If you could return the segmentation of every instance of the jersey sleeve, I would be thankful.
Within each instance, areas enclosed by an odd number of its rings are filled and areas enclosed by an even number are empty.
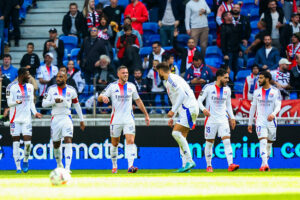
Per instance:
[[[132,96],[133,100],[137,100],[140,99],[140,98],[135,85],[133,84],[132,83],[133,87],[133,91]]]
[[[228,94],[228,98],[227,96],[226,103],[227,111],[231,119],[235,119],[235,115],[234,117],[231,101],[231,91],[229,88]]]
[[[112,97],[111,96],[112,91],[111,93],[112,88],[112,84],[108,85],[101,93],[101,95],[108,97]]]
[[[255,91],[254,90],[253,99],[251,103],[251,106],[249,116],[249,120],[248,125],[252,125],[253,123],[254,115],[256,111],[257,105],[257,92]]]
[[[72,90],[72,104],[75,104],[79,102],[78,100],[78,96],[76,91],[74,90]]]
[[[42,103],[42,107],[49,107],[54,105],[55,103],[55,99],[53,98],[52,89],[50,88],[44,96]]]
[[[203,88],[199,95],[198,99],[198,103],[199,107],[201,110],[202,112],[205,108],[206,109],[204,105],[203,106],[203,101],[205,100],[208,95],[209,86],[207,86]]]
[[[34,89],[33,85],[29,86],[31,87],[31,98],[30,102],[31,100],[30,105],[30,109],[34,116],[35,115],[36,115],[37,112],[34,101]]]
[[[9,107],[13,107],[17,105],[16,100],[14,98],[13,90],[12,86],[9,85],[6,89],[6,93],[7,103]]]
[[[275,104],[274,106],[274,110],[272,114],[275,116],[278,114],[281,108],[281,101],[282,99],[280,91],[277,89],[276,88],[277,92],[277,96],[276,96],[274,104]]]
[[[41,67],[39,67],[37,71],[37,77],[38,79],[43,78],[43,76]]]

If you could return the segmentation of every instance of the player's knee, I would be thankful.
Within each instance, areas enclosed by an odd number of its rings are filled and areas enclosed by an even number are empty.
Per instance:
[[[214,143],[214,140],[212,139],[206,139],[206,142]]]
[[[20,141],[20,136],[13,136],[12,138],[13,142]]]
[[[54,148],[57,149],[60,147],[60,142],[54,142],[53,145]]]
[[[182,135],[182,133],[178,131],[174,131],[173,130],[172,135],[176,140],[176,138],[180,138]]]
[[[230,139],[230,136],[225,136],[221,138],[223,139],[222,140]]]
[[[112,146],[117,147],[118,147],[119,142],[117,141],[113,141],[111,142]]]
[[[72,138],[70,137],[65,137],[64,139],[64,143],[72,143]]]

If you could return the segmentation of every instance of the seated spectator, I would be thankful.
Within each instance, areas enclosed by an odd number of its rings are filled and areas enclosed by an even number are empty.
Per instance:
[[[257,26],[260,31],[257,35],[256,33],[255,39],[250,46],[246,49],[245,54],[252,52],[255,54],[260,48],[264,46],[264,36],[269,35],[266,29],[266,22],[264,20],[260,20],[257,24]]]
[[[95,63],[95,65],[97,72],[96,78],[97,80],[97,84],[100,84],[100,88],[98,85],[97,90],[97,91],[101,92],[108,84],[116,80],[117,80],[115,76],[116,72],[115,72],[113,67],[111,66],[111,62],[110,58],[106,55],[101,55],[99,60]]]
[[[165,93],[165,89],[157,71],[156,72],[156,67],[159,63],[159,61],[157,60],[153,60],[153,66],[149,71],[147,75],[147,77],[150,83],[152,83],[151,94],[151,101],[149,102],[149,106],[157,106],[155,102],[156,96],[159,96],[161,104],[161,106],[165,106],[165,101],[164,97]],[[152,114],[156,113],[155,109],[151,109],[150,114]],[[162,109],[161,112],[163,114],[166,112]]]
[[[210,68],[205,65],[204,62],[204,61],[201,55],[202,54],[195,54],[193,58],[193,63],[191,67],[186,71],[184,78],[191,87],[193,90],[195,94],[195,96],[197,99],[202,89],[205,85],[213,80],[213,74]]]
[[[259,86],[258,81],[259,73],[259,69],[258,65],[253,65],[252,68],[252,73],[248,76],[246,77],[243,92],[243,99],[249,100],[251,101],[253,100],[253,96],[254,90],[256,90]]]
[[[171,73],[179,75],[180,73],[180,71],[179,71],[177,66],[175,65],[174,64],[174,59],[175,59],[173,54],[169,53],[166,53],[166,51],[163,55],[163,62],[165,62],[169,65],[171,72]]]
[[[233,81],[230,77],[229,75],[229,80],[227,84],[230,88],[231,90],[231,98],[235,98],[234,83]],[[231,71],[230,67],[227,65],[222,64],[220,68],[224,69],[230,76]]]
[[[153,60],[159,60],[157,61],[162,62],[163,53],[166,51],[162,48],[162,47],[160,42],[158,41],[157,41],[152,44],[152,53],[146,57],[144,58],[143,65],[143,69],[151,69],[152,67]]]
[[[113,33],[110,25],[108,24],[108,20],[106,16],[104,14],[100,19],[100,24],[98,28],[98,37],[104,40],[108,41],[113,35]]]
[[[0,80],[2,88],[1,93],[2,91],[1,100],[0,98],[1,102],[1,113],[4,113],[1,115],[3,115],[1,119],[0,120],[3,121],[8,121],[9,119],[8,115],[9,113],[9,108],[7,104],[6,93],[6,89],[7,87],[11,82],[6,76],[2,74],[2,70],[0,70]]]
[[[83,15],[86,19],[86,24],[88,28],[97,27],[100,25],[100,17],[98,13],[96,12],[95,7],[95,1],[93,0],[86,0],[84,4],[83,11]]]
[[[126,8],[124,14],[124,18],[126,17],[130,17],[132,21],[132,25],[133,29],[137,30],[142,36],[143,32],[143,23],[148,21],[149,17],[148,15],[148,11],[146,7],[143,3],[138,0],[131,0],[131,2]]]
[[[176,29],[174,32],[173,48],[177,51],[181,60],[180,74],[183,76],[185,73],[187,69],[189,69],[192,64],[193,60],[193,57],[197,52],[200,53],[197,49],[195,43],[194,39],[191,38],[188,40],[187,47],[188,48],[180,47],[177,42],[178,31]]]
[[[297,66],[291,69],[290,78],[290,84],[292,88],[292,90],[296,91],[299,99],[300,97],[300,55],[296,55],[296,58]]]
[[[71,61],[68,61],[67,68],[67,72],[68,78],[72,78],[75,81],[77,89],[78,89],[78,93],[81,94],[83,92],[85,84],[85,80],[83,79],[81,75],[81,71],[80,70],[75,68],[75,64],[73,60],[69,60]]]
[[[271,84],[275,85],[280,91],[282,96],[283,100],[288,100],[289,98],[289,91],[287,91],[291,89],[290,82],[290,72],[288,72],[289,66],[291,64],[286,58],[282,58],[279,62],[279,68],[271,71],[272,79]]]
[[[117,42],[119,38],[125,34],[124,30],[124,26],[129,25],[131,26],[132,22],[131,18],[130,17],[126,17],[124,20],[123,29],[117,33],[115,41],[115,46],[114,44],[115,48],[117,46]],[[137,30],[133,29],[132,30],[132,34],[137,36],[140,46],[141,49],[143,46],[143,42],[142,38],[140,34]]]
[[[291,66],[290,64],[289,69],[290,71],[293,67],[297,66],[296,55],[300,55],[300,33],[296,33],[295,35],[294,33],[291,39],[292,43],[287,46],[287,48],[286,52],[288,60],[291,62]]]
[[[293,35],[300,32],[299,15],[297,14],[293,14],[291,18],[291,19],[290,23],[285,25],[281,34],[280,41],[282,45],[282,47],[286,47],[287,45],[291,43],[291,39]],[[286,50],[283,48],[282,48],[282,49]]]
[[[32,76],[35,77],[37,72],[36,71],[37,69],[40,65],[40,60],[37,54],[33,53],[34,49],[34,44],[30,42],[27,45],[27,52],[22,58],[20,64],[21,67],[26,67],[29,71]]]
[[[86,35],[87,37],[87,29],[85,19],[80,11],[78,11],[78,5],[75,3],[70,3],[69,8],[69,12],[64,16],[62,26],[62,30],[65,36],[76,36],[79,40],[78,39],[79,43],[81,41],[80,39],[85,37]]]
[[[103,10],[104,14],[108,17],[108,23],[114,22],[118,24],[118,27],[121,27],[121,21],[122,15],[124,12],[124,7],[119,5],[118,4],[118,0],[110,0],[110,5],[106,6]]]
[[[159,3],[160,3],[159,7],[158,16],[159,19],[158,24],[160,28],[160,35],[162,46],[168,46],[172,45],[173,41],[173,33],[175,29],[179,26],[180,14],[180,9],[181,3],[180,5],[180,0],[160,0]]]
[[[6,76],[11,82],[15,80],[16,79],[18,75],[17,70],[18,72],[17,68],[13,67],[11,64],[12,58],[10,54],[4,54],[3,59],[3,65],[1,67],[2,74]]]
[[[72,86],[78,93],[78,90],[75,80],[69,76],[68,76],[66,84]],[[56,76],[57,78],[56,74],[55,76],[51,78],[51,80],[47,83],[47,87],[48,89],[51,85],[55,85],[56,83]],[[63,66],[62,65],[59,69],[59,72],[63,72],[63,73],[67,74],[67,67]]]
[[[268,35],[264,37],[264,40],[265,46],[258,50],[255,57],[255,63],[259,66],[260,70],[273,70],[277,68],[280,59],[280,55],[278,50],[274,47],[272,47],[272,39],[270,35]]]
[[[93,84],[93,80],[95,73],[95,64],[100,56],[101,55],[106,55],[107,53],[106,49],[105,48],[105,43],[104,41],[97,38],[98,33],[98,29],[95,27],[91,28],[90,29],[90,36],[84,39],[77,57],[77,61],[84,75],[85,83],[89,85]]]
[[[118,53],[118,57],[121,61],[122,65],[125,65],[127,68],[128,66],[129,74],[132,75],[135,68],[141,68],[141,64],[142,65],[139,53],[139,44],[138,39],[136,35],[132,34],[132,28],[129,24],[124,27],[125,34],[121,36],[118,40],[117,45],[116,47],[119,49]]]
[[[62,65],[62,63],[64,55],[64,42],[57,37],[57,32],[56,28],[51,28],[49,31],[49,40],[46,41],[44,45],[43,55],[47,54],[48,52],[52,53],[53,56],[52,65],[57,66],[59,66],[58,67]]]

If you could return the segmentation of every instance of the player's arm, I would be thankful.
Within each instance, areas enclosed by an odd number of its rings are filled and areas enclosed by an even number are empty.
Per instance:
[[[177,84],[170,87],[174,87],[175,91],[177,94],[177,98],[175,103],[173,104],[171,109],[168,114],[168,117],[172,118],[177,112],[179,108],[183,103],[186,96],[186,95],[182,87]]]
[[[34,92],[33,91],[34,91],[32,87],[32,95],[32,96],[30,104],[30,109],[33,114],[36,118],[41,118],[42,116],[42,114],[38,113],[35,106],[34,101]]]
[[[228,98],[226,99],[226,103],[227,113],[229,114],[230,120],[230,124],[233,130],[234,129],[235,129],[236,124],[235,117],[233,113],[233,111],[231,101],[231,91],[229,91]]]
[[[84,119],[81,107],[79,102],[78,99],[77,95],[73,98],[72,99],[72,103],[76,111],[76,112],[79,117],[80,121],[80,128],[83,132],[85,128]]]
[[[98,97],[98,99],[97,97],[98,102],[102,102],[106,104],[110,103],[109,102],[109,98],[111,95],[111,90],[112,86],[111,88],[109,84],[101,93]]]
[[[42,103],[42,107],[44,108],[53,106],[56,102],[54,98],[52,96],[51,89],[48,90],[48,91],[44,96]]]
[[[7,87],[6,92],[7,103],[9,107],[13,107],[17,106],[17,105],[22,103],[22,101],[14,100],[13,94],[11,92],[10,88],[8,88]]]
[[[279,112],[281,108],[281,95],[279,91],[277,89],[278,93],[277,91],[277,96],[275,102],[275,106],[274,110],[268,117],[268,121],[272,121],[276,116]]]
[[[248,128],[248,132],[251,133],[252,133],[252,127],[253,123],[254,115],[256,111],[257,105],[257,100],[255,92],[254,91],[253,97],[253,101],[252,99],[251,106],[249,115]]]
[[[200,109],[203,113],[205,116],[209,117],[210,115],[209,111],[207,110],[203,104],[203,102],[206,98],[208,94],[207,89],[208,91],[207,87],[204,87],[200,93],[200,94],[198,98],[198,104]]]

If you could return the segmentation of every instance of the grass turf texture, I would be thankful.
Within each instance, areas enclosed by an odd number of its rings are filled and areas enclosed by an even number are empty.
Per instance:
[[[34,170],[30,171],[26,174],[16,174],[15,171],[0,171],[0,199],[86,199],[170,199],[206,199],[210,200],[221,199],[229,200],[236,199],[258,200],[279,199],[285,200],[300,199],[300,169],[272,169],[271,172],[259,172],[256,170],[243,169],[238,171],[229,173],[227,170],[214,170],[214,173],[208,173],[204,170],[193,170],[189,173],[182,174],[172,173],[175,170],[141,170],[136,174],[129,174],[124,170],[119,170],[117,174],[111,174],[111,170],[73,170],[71,182],[65,186],[55,187],[51,186],[49,178],[50,171],[44,170]]]

